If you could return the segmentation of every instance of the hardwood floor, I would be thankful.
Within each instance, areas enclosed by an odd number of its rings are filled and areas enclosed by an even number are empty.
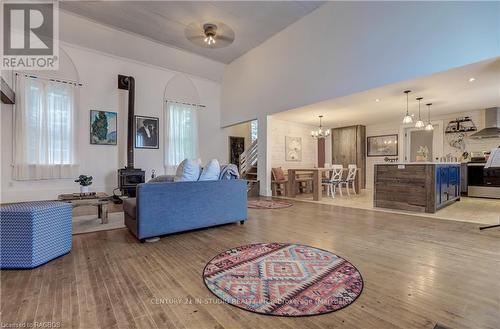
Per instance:
[[[469,222],[486,225],[493,225],[499,223],[500,209],[500,200],[496,199],[461,197],[461,200],[453,203],[439,210],[435,213],[415,212],[400,210],[380,208],[373,207],[373,191],[365,189],[355,195],[351,194],[350,196],[346,195],[346,191],[344,188],[342,197],[337,190],[335,199],[323,192],[323,197],[321,201],[312,201],[312,193],[301,193],[296,195],[296,199],[307,202],[328,204],[337,206],[380,211],[392,213],[418,216],[452,220],[464,222]],[[288,197],[280,197],[278,198],[293,199]]]
[[[294,201],[294,207],[277,210],[249,210],[249,220],[243,225],[233,224],[165,237],[155,244],[140,244],[124,229],[73,236],[73,252],[34,270],[16,271],[1,271],[1,324],[53,321],[62,328],[295,328],[431,328],[437,323],[452,328],[500,328],[500,230],[478,231],[478,224],[457,222]],[[270,241],[296,242],[329,250],[347,259],[357,266],[364,278],[364,291],[355,303],[344,309],[330,314],[301,318],[286,318],[258,315],[219,302],[204,286],[201,276],[205,263],[218,253],[232,247],[249,243]]]

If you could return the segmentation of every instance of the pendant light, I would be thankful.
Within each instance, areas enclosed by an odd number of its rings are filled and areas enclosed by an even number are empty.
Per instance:
[[[430,112],[432,103],[429,103],[425,105],[428,107],[428,122],[425,128],[425,130],[430,131],[432,131],[434,129],[430,119]]]
[[[412,90],[405,90],[404,92],[406,95],[407,104],[406,105],[406,115],[404,117],[403,122],[404,124],[408,124],[413,122],[413,118],[412,117],[409,113],[408,96],[411,91]]]
[[[416,128],[422,128],[426,125],[425,124],[421,119],[421,101],[423,98],[421,97],[416,98],[417,101],[418,99],[418,103],[419,113],[418,120],[415,125]]]

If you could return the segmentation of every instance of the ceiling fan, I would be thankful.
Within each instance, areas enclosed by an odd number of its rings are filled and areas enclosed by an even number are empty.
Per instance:
[[[185,30],[185,34],[186,38],[194,44],[201,47],[208,48],[221,48],[229,46],[235,39],[235,35],[233,30],[228,26],[222,23],[206,23],[202,25],[196,23],[192,23],[187,26]]]

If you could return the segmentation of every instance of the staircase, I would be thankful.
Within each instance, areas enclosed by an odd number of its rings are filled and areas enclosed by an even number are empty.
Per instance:
[[[259,182],[257,178],[257,158],[258,144],[256,139],[240,156],[240,177],[247,181],[247,190],[248,196],[259,196]]]

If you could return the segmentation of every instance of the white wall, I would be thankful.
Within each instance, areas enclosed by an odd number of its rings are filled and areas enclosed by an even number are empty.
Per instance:
[[[273,118],[270,125],[270,154],[271,168],[276,167],[281,167],[285,170],[292,168],[313,168],[318,166],[317,162],[318,152],[317,140],[316,140],[310,136],[311,130],[315,129],[318,127],[280,120]],[[302,141],[302,157],[301,161],[286,161],[285,154],[285,136],[294,137],[301,137]]]
[[[496,2],[336,2],[328,2],[228,65],[224,73],[222,89],[222,125],[228,125],[279,112],[405,80],[427,75],[490,58],[500,55],[500,4]]]
[[[478,110],[474,111],[450,114],[442,116],[433,117],[432,121],[443,121],[443,129],[445,129],[449,121],[451,121],[459,117],[469,116],[475,124],[478,130],[485,128],[485,121],[484,110]],[[387,123],[372,125],[366,125],[366,133],[367,137],[380,135],[399,134],[401,123],[401,121],[395,121]],[[500,146],[500,138],[486,139],[474,139],[466,138],[466,151],[470,152],[481,151],[488,151],[496,147]],[[367,157],[366,166],[367,164],[367,174],[366,179],[367,189],[373,189],[374,164],[384,163],[384,157]],[[440,157],[449,154],[460,158],[461,152],[448,144],[445,134],[443,137],[443,154],[438,154],[434,156]],[[399,152],[399,160],[404,161],[404,155]],[[404,143],[400,139],[399,143]]]
[[[166,87],[172,78],[182,76],[196,92],[199,102],[207,107],[200,109],[199,129],[200,155],[203,161],[216,157],[222,162],[227,162],[227,147],[220,147],[226,143],[223,131],[220,127],[220,84],[210,80],[135,61],[65,43],[60,46],[67,57],[57,75],[67,78],[74,78],[67,72],[76,69],[78,79],[83,85],[80,89],[79,116],[78,131],[80,154],[80,173],[94,176],[93,190],[111,192],[117,185],[117,168],[125,166],[127,91],[117,90],[117,74],[133,75],[136,82],[135,114],[160,117],[160,146],[159,150],[143,149],[135,149],[135,165],[145,170],[148,178],[154,168],[158,174],[163,173],[164,145],[162,138],[164,130],[164,112],[165,96],[176,97],[176,93],[166,93]],[[79,186],[71,180],[50,180],[23,182],[11,180],[12,144],[12,107],[6,107],[1,109],[1,147],[2,165],[1,202],[8,202],[43,199],[55,199],[58,194],[76,192]],[[118,112],[118,146],[89,145],[89,110],[102,110]],[[182,88],[177,90],[180,98],[185,94]],[[55,73],[37,72],[41,77]]]

